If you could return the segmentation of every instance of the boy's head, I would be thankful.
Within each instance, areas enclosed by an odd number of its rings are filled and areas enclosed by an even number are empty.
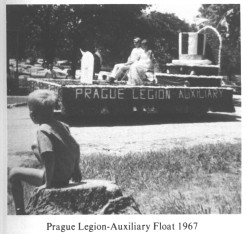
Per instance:
[[[32,120],[35,124],[39,124],[44,123],[52,119],[53,117],[53,113],[56,101],[56,96],[54,92],[50,90],[37,90],[29,94],[28,99],[28,105],[30,112],[30,116]]]
[[[141,45],[141,39],[138,37],[137,37],[132,41],[134,42],[134,46],[137,48],[139,48]]]

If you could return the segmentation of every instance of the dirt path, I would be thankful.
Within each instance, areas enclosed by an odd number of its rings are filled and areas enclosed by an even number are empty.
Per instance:
[[[94,121],[80,123],[71,127],[71,132],[81,146],[81,152],[85,155],[93,153],[101,153],[120,156],[124,155],[129,152],[135,152],[156,151],[162,149],[170,149],[174,147],[188,147],[199,144],[223,142],[241,142],[241,107],[238,105],[235,113],[210,113],[205,117],[197,121],[180,117],[174,117],[160,118],[152,117],[148,119],[146,117],[133,119],[127,119],[119,121],[98,121],[96,125]],[[34,142],[37,128],[30,120],[27,107],[15,107],[8,110],[8,164],[10,167],[20,165],[24,158],[29,157],[26,152],[30,151],[30,145]]]
[[[82,152],[86,154],[102,152],[103,153],[108,153],[120,156],[130,152],[137,152],[154,151],[162,149],[170,149],[174,147],[180,147],[182,146],[187,147],[199,144],[222,142],[239,142],[241,137],[241,124],[238,118],[231,118],[233,115],[220,115],[212,114],[200,122],[187,122],[183,123],[171,122],[167,122],[150,125],[128,126],[100,127],[91,127],[84,128],[72,127],[71,131],[80,144]],[[221,123],[220,119],[224,119]]]
[[[77,124],[77,126],[71,126],[71,132],[81,146],[81,152],[85,155],[93,153],[100,153],[121,156],[129,152],[137,152],[154,151],[162,149],[168,149],[181,146],[188,147],[199,144],[223,142],[241,142],[241,106],[236,106],[236,113],[210,113],[205,117],[197,121],[180,117],[157,118],[127,119],[119,121],[109,122],[97,122],[97,125],[93,122]],[[30,145],[34,142],[37,127],[31,121],[29,117],[27,107],[15,107],[8,110],[8,165],[12,167],[20,164],[26,156],[26,152],[30,151]]]

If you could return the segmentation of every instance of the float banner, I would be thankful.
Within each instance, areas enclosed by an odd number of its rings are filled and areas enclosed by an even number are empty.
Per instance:
[[[141,100],[145,101],[152,100],[162,101],[181,100],[206,99],[212,100],[223,99],[227,97],[230,90],[226,90],[221,88],[213,88],[209,89],[205,88],[165,88],[149,87],[137,88],[133,87],[129,88],[113,87],[103,87],[99,88],[95,87],[79,87],[77,88],[63,88],[63,95],[72,95],[74,100],[94,101],[99,100]]]
[[[83,105],[90,105],[90,106],[104,103],[108,105],[119,105],[124,103],[129,105],[142,104],[164,105],[168,104],[175,105],[201,105],[201,104],[212,107],[211,109],[215,108],[215,110],[230,112],[234,111],[233,102],[233,93],[231,89],[223,88],[214,88],[170,87],[157,87],[153,86],[141,87],[131,87],[121,86],[101,87],[93,86],[89,87],[83,86],[85,87],[62,87],[62,102],[67,108],[71,108],[73,106],[78,108]]]
[[[111,106],[112,109],[120,108],[124,106],[147,105],[155,106],[161,108],[161,109],[182,106],[199,107],[203,105],[213,111],[234,112],[233,99],[233,90],[229,88],[217,87],[195,87],[149,86],[100,85],[61,85],[57,83],[48,82],[44,80],[29,79],[29,90],[30,92],[36,89],[47,89],[54,90],[58,96],[58,109],[63,109],[67,112],[76,113],[80,112],[86,108],[96,107],[99,109],[105,106]]]

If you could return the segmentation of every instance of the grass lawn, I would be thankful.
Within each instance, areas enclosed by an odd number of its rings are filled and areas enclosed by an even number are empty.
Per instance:
[[[182,148],[177,148],[168,151],[148,152],[144,153],[128,154],[122,157],[108,156],[100,154],[81,157],[81,166],[82,174],[84,179],[106,179],[115,181],[122,189],[124,195],[132,195],[136,201],[140,205],[140,209],[143,214],[211,214],[215,213],[226,214],[237,214],[241,213],[241,144],[219,144],[212,145],[199,145],[188,149]],[[13,200],[9,193],[8,200],[8,214],[14,214]],[[23,162],[23,166],[28,167],[38,167],[37,161],[27,160]],[[25,184],[26,203],[31,195],[33,188]]]

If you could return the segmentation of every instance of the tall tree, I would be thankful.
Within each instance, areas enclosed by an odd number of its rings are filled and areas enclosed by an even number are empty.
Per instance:
[[[241,74],[241,50],[240,17],[240,4],[205,4],[200,8],[201,16],[209,19],[211,25],[218,29],[222,37],[223,46],[222,49],[222,70],[223,74],[227,74],[230,78],[232,74]]]
[[[172,14],[164,14],[157,12],[152,12],[146,15],[145,10],[149,5],[131,4],[118,4],[114,5],[106,4],[96,4],[92,5],[88,4],[86,5],[22,5],[22,7],[15,5],[8,6],[7,17],[13,21],[13,23],[6,26],[11,30],[15,24],[19,25],[20,30],[25,37],[22,46],[22,57],[31,56],[35,57],[40,56],[51,62],[56,57],[72,60],[72,70],[76,69],[77,62],[80,57],[80,49],[94,52],[96,46],[103,47],[108,53],[105,59],[107,64],[112,65],[126,60],[131,50],[133,38],[137,36],[148,39],[153,43],[156,56],[162,70],[165,70],[165,63],[177,57],[178,39],[178,31],[190,31],[189,25],[182,21]],[[20,16],[14,22],[13,18],[16,10]],[[11,38],[7,38],[11,45]]]
[[[159,12],[154,11],[149,14],[143,14],[141,23],[139,27],[139,32],[142,37],[149,39],[152,43],[155,56],[160,70],[164,72],[166,69],[166,63],[172,62],[172,59],[178,58],[178,36],[179,32],[187,32],[191,30],[191,27],[184,21],[179,19],[176,15],[168,13],[163,14]]]
[[[14,7],[8,6],[7,4],[6,8],[6,12],[7,34],[7,69],[9,68],[8,64],[9,62],[9,58],[15,58],[17,59],[22,58],[25,52],[25,46],[19,46],[25,44],[25,33],[23,30],[23,25],[22,20],[28,13],[28,11],[25,5],[18,5]]]

